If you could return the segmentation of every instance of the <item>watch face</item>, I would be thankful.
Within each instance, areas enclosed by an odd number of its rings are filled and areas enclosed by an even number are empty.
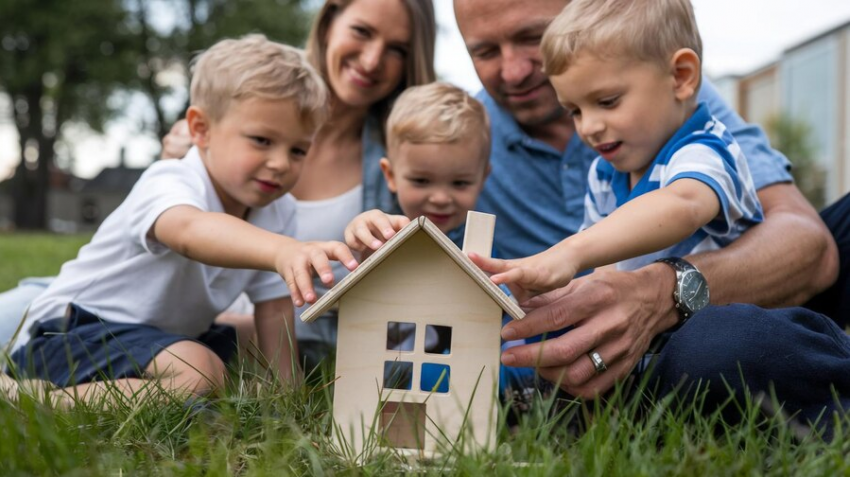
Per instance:
[[[701,273],[692,270],[688,270],[683,275],[680,284],[680,302],[689,309],[690,313],[696,313],[709,304],[709,295],[707,283]]]

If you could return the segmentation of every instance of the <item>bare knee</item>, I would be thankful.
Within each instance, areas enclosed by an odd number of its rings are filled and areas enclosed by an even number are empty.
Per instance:
[[[199,343],[187,340],[175,343],[162,350],[147,367],[146,372],[155,379],[159,381],[165,389],[181,392],[186,392],[196,396],[209,394],[223,388],[225,382],[226,370],[224,363],[212,350]]]

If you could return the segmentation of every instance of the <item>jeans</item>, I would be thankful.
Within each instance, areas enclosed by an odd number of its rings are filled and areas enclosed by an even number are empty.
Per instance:
[[[678,397],[684,402],[691,402],[697,391],[702,392],[707,386],[703,411],[712,412],[728,399],[731,391],[740,403],[746,389],[754,395],[764,394],[768,402],[773,392],[785,411],[806,423],[816,422],[823,412],[820,424],[829,431],[832,413],[850,409],[850,337],[828,317],[802,307],[767,310],[751,305],[736,304],[724,306],[711,306],[698,313],[673,334],[660,352],[649,383],[657,383],[662,394],[668,393],[680,386]],[[731,421],[738,420],[735,404],[724,407],[724,416]]]
[[[785,412],[796,416],[804,422],[813,422],[824,412],[821,423],[829,436],[831,423],[830,413],[850,410],[850,339],[843,329],[850,323],[850,193],[820,213],[838,245],[840,270],[838,279],[832,287],[812,299],[805,308],[763,309],[750,305],[711,306],[697,314],[679,330],[671,334],[668,342],[660,352],[653,373],[663,393],[680,386],[686,397],[692,397],[697,384],[709,382],[705,411],[711,411],[729,397],[729,389],[739,398],[746,388],[755,395],[774,392]],[[734,405],[724,408],[725,417],[736,419]]]

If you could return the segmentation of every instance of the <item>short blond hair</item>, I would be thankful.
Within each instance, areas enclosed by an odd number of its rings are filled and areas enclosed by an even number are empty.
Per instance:
[[[261,34],[251,34],[238,39],[221,40],[193,60],[190,90],[190,104],[202,108],[212,121],[219,121],[225,114],[232,101],[253,98],[260,98],[273,100],[290,99],[294,101],[302,121],[315,130],[327,119],[329,103],[328,91],[318,72],[309,64],[302,50],[271,41]]]
[[[546,30],[541,41],[544,71],[551,76],[562,74],[581,52],[588,52],[601,57],[618,57],[625,56],[656,63],[665,68],[675,52],[683,48],[690,48],[702,60],[702,44],[693,9],[689,0],[571,0]]]
[[[460,88],[447,83],[437,82],[421,86],[411,87],[401,94],[395,103],[387,121],[387,149],[390,160],[402,143],[419,144],[446,144],[475,139],[481,143],[482,157],[486,164],[490,151],[490,122],[484,106]]]

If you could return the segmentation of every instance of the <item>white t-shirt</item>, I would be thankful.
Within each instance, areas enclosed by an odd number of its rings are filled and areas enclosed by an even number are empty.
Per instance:
[[[26,322],[13,348],[17,349],[29,341],[32,325],[37,321],[65,317],[68,304],[73,303],[107,321],[151,325],[167,332],[195,337],[208,330],[217,314],[224,310],[244,291],[255,304],[289,295],[284,280],[276,273],[209,266],[189,259],[156,242],[149,233],[157,218],[170,207],[188,205],[209,212],[225,212],[195,147],[183,160],[160,161],[149,167],[136,184],[125,201],[105,220],[89,243],[81,249],[77,258],[66,263],[53,283],[31,306]],[[295,200],[288,194],[265,207],[250,211],[248,223],[272,232],[290,236],[295,235]]]

